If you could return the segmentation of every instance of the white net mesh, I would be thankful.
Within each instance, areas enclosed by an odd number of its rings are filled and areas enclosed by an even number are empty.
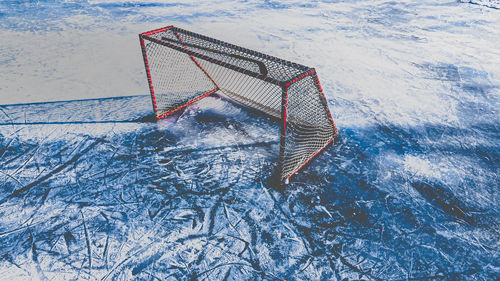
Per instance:
[[[216,92],[246,106],[256,109],[281,121],[280,177],[282,181],[294,174],[316,154],[333,140],[336,135],[336,130],[314,69],[247,49],[175,27],[169,27],[140,34],[141,43],[156,116],[159,119],[204,97]]]

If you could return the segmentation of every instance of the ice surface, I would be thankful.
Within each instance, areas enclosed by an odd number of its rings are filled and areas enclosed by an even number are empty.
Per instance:
[[[500,275],[499,109],[500,95],[500,7],[498,1],[234,1],[125,1],[119,0],[19,1],[0,1],[0,149],[0,279],[4,280],[197,280],[497,280]],[[317,68],[341,137],[293,179],[281,194],[266,182],[276,165],[279,126],[274,121],[212,96],[161,122],[151,122],[151,107],[137,33],[171,24]]]

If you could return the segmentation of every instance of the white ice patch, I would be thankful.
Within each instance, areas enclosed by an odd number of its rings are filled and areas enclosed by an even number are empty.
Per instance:
[[[229,102],[222,99],[209,97],[196,102],[196,107],[198,109],[225,117],[236,117],[241,116],[242,110],[229,103]]]
[[[429,160],[421,157],[410,155],[405,155],[403,159],[403,166],[406,171],[411,174],[428,178],[440,178],[440,172],[432,164]]]

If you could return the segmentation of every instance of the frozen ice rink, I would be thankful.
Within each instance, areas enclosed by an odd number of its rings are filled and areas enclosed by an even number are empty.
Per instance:
[[[500,274],[500,1],[433,1],[184,1],[52,0],[24,1],[4,0],[0,2],[0,248],[0,280],[446,280],[499,280]],[[268,185],[267,180],[276,167],[279,148],[279,124],[214,96],[189,106],[185,111],[158,122],[151,122],[152,108],[137,34],[170,24],[309,66],[317,70],[339,132],[339,139],[296,175],[282,194]]]

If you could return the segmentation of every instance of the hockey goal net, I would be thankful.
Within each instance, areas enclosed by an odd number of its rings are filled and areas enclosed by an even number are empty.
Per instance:
[[[280,155],[279,172],[281,182],[285,181],[300,169],[325,147],[330,144],[338,134],[319,82],[315,69],[244,48],[172,26],[144,32],[139,35],[154,111],[157,119],[163,118],[215,92],[239,103],[248,106],[280,120]]]

